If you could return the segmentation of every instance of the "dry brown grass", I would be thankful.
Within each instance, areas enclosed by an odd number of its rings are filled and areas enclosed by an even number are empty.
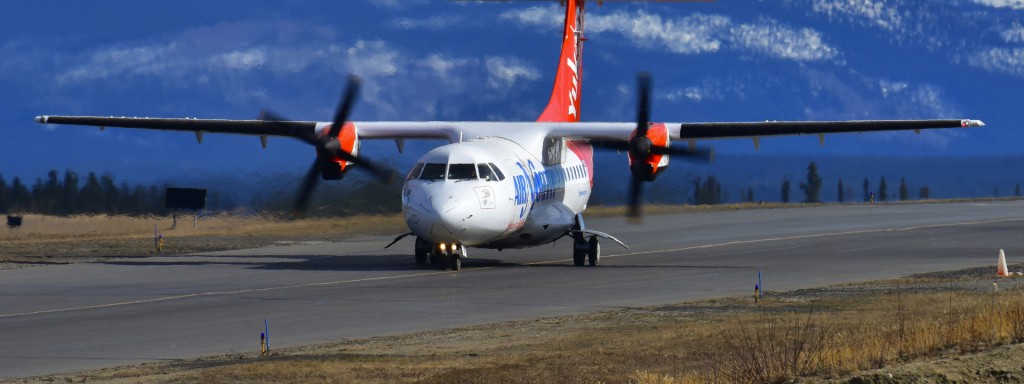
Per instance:
[[[831,377],[947,353],[969,353],[988,349],[1004,344],[1021,342],[1021,332],[1024,322],[1021,309],[1024,305],[1024,293],[1017,291],[997,294],[965,291],[950,293],[915,292],[905,294],[898,290],[893,293],[877,295],[860,304],[826,316],[797,313],[778,313],[737,318],[718,348],[711,349],[705,362],[716,368],[709,374],[696,375],[700,379],[723,379],[729,382],[776,382],[799,376],[820,376]],[[826,308],[835,307],[826,303],[818,303]]]
[[[396,234],[405,230],[405,225],[399,215],[366,215],[338,218],[317,218],[297,220],[287,220],[272,216],[242,216],[225,215],[201,218],[194,229],[191,216],[180,215],[177,227],[172,230],[172,218],[108,216],[55,217],[34,215],[25,215],[23,227],[16,229],[0,229],[0,262],[15,263],[78,262],[110,257],[136,257],[154,254],[154,225],[164,237],[164,245],[161,254],[169,255],[256,247],[283,241],[325,241],[360,235]]]

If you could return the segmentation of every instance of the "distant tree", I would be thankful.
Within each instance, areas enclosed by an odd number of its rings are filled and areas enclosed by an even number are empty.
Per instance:
[[[9,189],[2,175],[0,175],[0,213],[5,214],[10,213],[8,212],[9,198]]]
[[[749,187],[746,194],[746,201],[749,202],[753,202],[754,200],[754,192],[752,187]]]
[[[708,205],[721,204],[724,199],[721,191],[721,187],[714,175],[710,175],[705,178],[703,182],[698,178],[694,183],[695,190],[693,203],[696,205]]]
[[[40,192],[41,196],[37,203],[41,208],[36,211],[39,213],[43,213],[52,215],[57,213],[59,206],[60,195],[62,190],[61,184],[59,178],[58,179],[59,173],[55,170],[50,170],[47,175],[47,179]]]
[[[121,210],[119,204],[119,191],[112,174],[106,173],[100,178],[100,183],[102,191],[102,201],[103,213],[109,214],[118,214]]]
[[[29,209],[31,201],[30,202],[31,196],[29,190],[22,182],[19,177],[14,177],[11,183],[10,190],[10,200],[9,209],[16,212],[25,211]]]
[[[820,203],[820,191],[824,180],[818,175],[816,163],[812,162],[808,165],[807,179],[807,183],[800,183],[799,187],[803,191],[805,196],[804,201],[806,203]]]
[[[47,213],[46,207],[44,205],[45,201],[43,194],[43,188],[44,190],[43,181],[41,178],[37,178],[34,184],[30,189],[30,203],[28,209],[29,211],[34,212]]]
[[[1014,195],[1018,197],[1022,196],[1021,195],[1021,187],[1019,183],[1015,185],[1015,190]]]
[[[79,191],[78,187],[79,183],[79,179],[78,174],[70,170],[66,170],[64,174],[63,185],[63,191],[59,200],[58,208],[58,212],[65,215],[79,213],[80,201]]]
[[[879,191],[878,195],[879,201],[886,201],[888,197],[887,185],[886,181],[884,177],[882,177],[880,181],[879,187]]]
[[[789,203],[790,201],[790,183],[788,179],[784,179],[784,180],[781,186],[781,199],[783,203]]]
[[[81,213],[97,214],[103,212],[103,189],[99,181],[99,179],[94,172],[89,172],[85,183],[80,192],[80,201]]]
[[[865,202],[869,202],[871,193],[870,190],[870,186],[869,181],[866,177],[863,182],[863,198]]]
[[[899,190],[898,192],[900,201],[904,201],[908,199],[909,197],[909,191],[905,178],[901,178]]]
[[[920,188],[919,195],[922,200],[931,198],[930,197],[930,191],[929,187],[925,186]]]
[[[839,179],[837,187],[837,194],[838,198],[837,199],[839,203],[843,203],[845,198],[844,193],[844,188],[843,183],[841,179]]]

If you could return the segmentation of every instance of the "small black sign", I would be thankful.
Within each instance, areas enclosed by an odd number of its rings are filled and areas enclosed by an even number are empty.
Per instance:
[[[198,210],[205,209],[206,203],[207,190],[196,188],[182,188],[168,187],[166,190],[166,207],[177,209],[189,209]]]

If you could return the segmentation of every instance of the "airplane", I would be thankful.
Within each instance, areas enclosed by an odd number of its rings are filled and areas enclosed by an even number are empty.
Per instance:
[[[394,176],[395,172],[360,155],[362,140],[396,140],[400,151],[405,139],[442,139],[450,142],[425,153],[405,176],[401,196],[402,213],[410,231],[395,238],[386,248],[409,236],[414,236],[413,259],[418,264],[434,264],[440,269],[460,270],[468,248],[510,249],[545,245],[566,236],[572,239],[573,264],[579,266],[600,264],[600,239],[610,240],[626,248],[625,244],[609,234],[585,227],[584,214],[594,187],[594,150],[615,150],[626,153],[631,175],[627,216],[641,218],[642,184],[653,181],[668,168],[670,157],[707,162],[711,151],[696,147],[696,140],[732,138],[754,138],[755,147],[762,136],[817,134],[821,140],[829,133],[980,127],[985,123],[969,119],[909,120],[721,122],[693,123],[650,122],[650,75],[638,75],[638,101],[636,122],[581,122],[580,100],[585,9],[588,4],[611,2],[616,0],[549,0],[560,2],[565,8],[562,42],[553,88],[546,106],[534,122],[406,121],[353,122],[348,120],[362,81],[351,76],[332,122],[285,120],[265,110],[257,120],[75,116],[36,116],[37,123],[184,131],[194,132],[200,144],[204,133],[258,135],[265,149],[268,136],[293,137],[314,146],[317,154],[296,196],[295,211],[304,212],[319,180],[338,180],[353,168],[362,167],[384,181]],[[685,146],[672,146],[673,141],[687,142]],[[657,0],[682,2],[703,0]]]

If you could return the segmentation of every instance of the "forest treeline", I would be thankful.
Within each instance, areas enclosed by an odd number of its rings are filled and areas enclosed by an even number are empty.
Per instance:
[[[0,214],[24,214],[29,213],[58,216],[102,214],[140,216],[169,214],[170,210],[165,207],[165,193],[167,185],[118,183],[114,175],[107,173],[98,176],[95,172],[88,172],[84,177],[75,171],[67,170],[62,173],[51,169],[45,178],[37,178],[31,185],[16,177],[9,180],[0,174]],[[314,195],[309,214],[313,216],[334,216],[367,213],[390,213],[399,212],[400,188],[379,183],[356,180],[347,181],[325,186]],[[233,211],[290,213],[294,203],[294,183],[268,183],[259,183],[264,189],[258,192],[247,202],[240,202],[232,193],[210,189],[205,185],[192,187],[208,189],[206,207],[207,212]]]
[[[61,175],[57,170],[50,170],[45,179],[39,178],[30,186],[16,176],[8,182],[4,177],[0,175],[0,213],[10,214],[31,213],[60,216],[87,214],[161,215],[167,212],[164,206],[164,190],[154,185],[144,186],[139,184],[117,183],[113,175],[109,174],[97,175],[92,171],[83,179],[76,172],[68,170]]]
[[[51,169],[44,178],[38,178],[29,185],[16,176],[9,181],[0,174],[0,214],[14,214],[31,213],[59,216],[86,214],[131,215],[165,215],[170,212],[165,206],[165,186],[118,183],[113,175],[89,172],[83,177],[71,170],[60,172]],[[346,179],[342,182],[324,185],[314,196],[309,214],[313,216],[339,216],[355,214],[395,213],[400,211],[401,188],[370,181]],[[696,177],[683,187],[684,202],[696,205],[711,205],[732,202],[770,201],[816,203],[822,202],[822,190],[827,186],[814,161],[807,165],[805,180],[794,185],[787,179],[783,179],[777,195],[757,196],[753,187],[746,187],[730,200],[717,176]],[[290,212],[294,202],[294,183],[277,179],[277,183],[260,182],[256,193],[246,202],[237,200],[232,192],[212,190],[208,192],[207,211],[241,210],[245,212]],[[840,203],[857,201],[872,202],[931,198],[934,192],[927,186],[910,187],[906,178],[900,178],[898,186],[892,189],[883,176],[875,186],[867,177],[860,181],[857,189],[852,183],[844,184],[842,179],[835,181],[836,201]],[[1021,196],[1021,186],[1017,184],[1012,187],[1013,196]],[[998,189],[993,189],[993,196],[1000,196]],[[598,205],[602,201],[591,201]],[[790,196],[798,193],[803,196]]]

